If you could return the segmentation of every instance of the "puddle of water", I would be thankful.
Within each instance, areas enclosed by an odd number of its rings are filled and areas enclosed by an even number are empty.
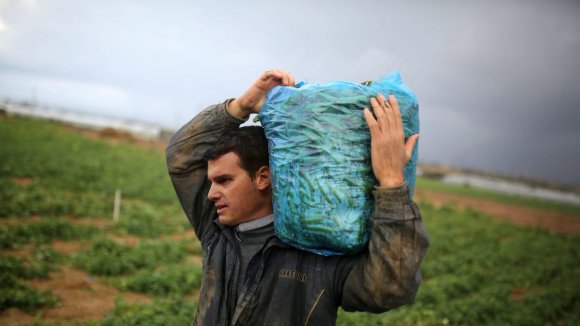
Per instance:
[[[14,103],[4,103],[6,111],[11,114],[21,115],[25,116],[58,121],[63,122],[82,127],[87,127],[100,129],[105,128],[113,128],[126,131],[140,137],[151,139],[159,138],[161,134],[162,128],[153,124],[139,121],[82,112],[46,107],[40,107],[29,105],[25,105]]]
[[[537,187],[532,187],[526,184],[471,175],[461,174],[447,174],[441,180],[448,183],[466,185],[474,187],[492,190],[510,194],[546,199],[555,201],[580,205],[580,195],[573,193]]]

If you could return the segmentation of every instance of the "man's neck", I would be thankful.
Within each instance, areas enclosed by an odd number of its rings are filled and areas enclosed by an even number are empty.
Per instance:
[[[239,224],[235,227],[237,231],[244,232],[253,230],[261,228],[274,222],[274,215],[270,214],[263,217],[247,222],[246,222]]]

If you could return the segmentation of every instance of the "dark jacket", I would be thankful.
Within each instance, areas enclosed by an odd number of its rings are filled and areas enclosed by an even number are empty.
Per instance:
[[[167,149],[167,162],[170,175],[181,204],[202,245],[204,275],[194,325],[335,325],[337,316],[337,309],[340,305],[345,311],[366,311],[380,313],[414,300],[421,278],[419,267],[428,246],[428,237],[421,220],[418,207],[410,200],[408,188],[404,186],[396,189],[375,188],[375,209],[372,216],[372,232],[368,249],[357,255],[325,257],[287,246],[274,236],[267,240],[262,249],[249,263],[246,279],[241,293],[237,293],[240,253],[232,228],[219,224],[213,204],[207,199],[210,183],[207,179],[207,165],[203,158],[206,151],[216,143],[223,134],[245,122],[227,114],[227,102],[209,107],[180,129],[173,137]]]

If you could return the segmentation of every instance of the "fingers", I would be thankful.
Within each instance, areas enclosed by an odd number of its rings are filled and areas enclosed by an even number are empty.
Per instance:
[[[403,125],[401,115],[396,98],[392,94],[388,100],[381,94],[376,94],[378,95],[370,100],[374,115],[365,107],[364,114],[371,133],[371,137],[376,137],[376,139],[385,137],[392,140],[394,144],[400,144],[396,146],[405,146]],[[409,149],[400,147],[400,152],[402,155],[412,151],[418,136],[413,135],[409,139],[408,143]]]
[[[371,137],[375,137],[380,130],[378,125],[377,122],[368,108],[365,108],[363,111],[368,126],[371,134]]]
[[[387,119],[385,111],[383,107],[381,106],[376,98],[372,98],[370,101],[371,107],[378,125],[381,130],[384,130],[386,127],[386,119]]]
[[[405,164],[410,160],[413,151],[417,141],[419,138],[419,134],[414,134],[409,137],[405,143],[405,153],[406,155],[405,160]]]
[[[390,95],[388,101],[382,94],[378,93],[376,97],[371,98],[370,102],[379,125],[380,129],[383,130],[390,128],[398,127],[402,128],[402,125],[400,113],[397,102],[394,96]]]
[[[283,86],[294,86],[295,82],[294,77],[290,73],[280,69],[277,69],[273,70],[269,70],[267,71],[263,74],[261,79],[264,81],[268,81],[270,79],[276,81],[277,84]]]
[[[400,119],[401,116],[397,101],[394,95],[390,95],[388,99],[386,99],[383,95],[379,93],[376,98],[377,98],[377,100],[381,105],[389,116],[393,116],[397,119]]]
[[[398,105],[398,101],[396,99],[394,95],[390,95],[388,101],[386,102],[392,110],[394,115],[395,121],[400,128],[402,129],[402,122],[401,113]]]

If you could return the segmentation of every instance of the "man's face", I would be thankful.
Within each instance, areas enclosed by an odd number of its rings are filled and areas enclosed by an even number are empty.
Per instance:
[[[240,167],[240,160],[237,154],[230,152],[214,160],[208,161],[208,178],[212,183],[210,190],[208,194],[208,199],[214,202],[219,218],[220,223],[227,225],[235,225],[262,217],[272,213],[271,196],[271,190],[269,186],[269,169],[263,166],[256,174],[254,180],[249,176],[247,172]],[[267,178],[264,177],[266,172]]]

